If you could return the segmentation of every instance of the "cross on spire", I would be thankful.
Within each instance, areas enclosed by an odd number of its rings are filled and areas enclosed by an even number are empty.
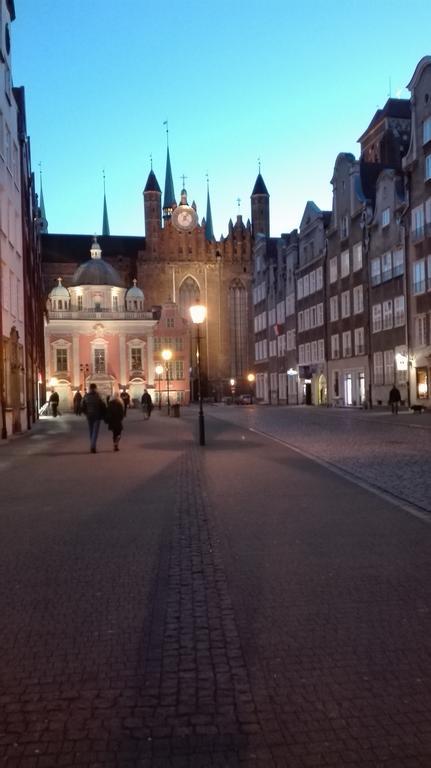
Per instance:
[[[238,197],[237,196],[236,203],[237,201],[238,211],[240,210],[241,199],[242,198]]]
[[[182,187],[185,188],[185,181],[188,177],[183,174],[181,177],[182,181]]]
[[[258,157],[258,171],[260,175],[261,172],[261,159],[262,158]]]

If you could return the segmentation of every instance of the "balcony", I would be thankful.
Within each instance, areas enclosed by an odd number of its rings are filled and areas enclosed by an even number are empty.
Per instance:
[[[115,311],[107,310],[93,311],[82,309],[84,310],[58,311],[53,311],[49,310],[48,315],[49,319],[54,320],[135,320],[153,320],[152,312],[136,311]]]

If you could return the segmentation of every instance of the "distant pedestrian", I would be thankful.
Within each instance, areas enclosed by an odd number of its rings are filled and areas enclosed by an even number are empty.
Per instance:
[[[144,392],[142,396],[141,401],[144,417],[144,418],[148,420],[150,418],[153,407],[153,404],[151,396],[147,389],[144,389]]]
[[[53,417],[57,417],[58,413],[59,399],[59,394],[53,390],[50,396],[49,401],[49,405],[50,405]]]
[[[127,414],[127,410],[130,406],[130,397],[127,391],[123,389],[120,395],[124,406],[124,416],[128,415]]]
[[[118,392],[115,392],[110,398],[107,408],[106,420],[108,425],[108,429],[112,431],[114,452],[119,450],[119,444],[123,427],[123,420],[125,412],[122,400]]]
[[[394,384],[389,394],[389,400],[388,402],[391,406],[392,414],[398,414],[399,405],[401,400],[401,396],[398,389]]]
[[[75,415],[81,415],[82,397],[82,395],[79,389],[75,392],[75,394],[73,398],[73,408]]]
[[[90,452],[95,454],[100,425],[100,421],[106,417],[106,406],[104,402],[97,392],[97,385],[94,383],[90,383],[89,392],[86,393],[82,401],[82,412],[86,415],[88,423],[90,436]]]

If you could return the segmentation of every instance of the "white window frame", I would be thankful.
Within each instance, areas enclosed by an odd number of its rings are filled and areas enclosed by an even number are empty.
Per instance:
[[[381,224],[382,228],[389,226],[390,222],[390,209],[391,208],[387,207],[382,212]]]
[[[337,263],[337,256],[335,256],[330,259],[329,268],[330,266],[330,283],[332,284],[337,281],[338,276]]]
[[[379,333],[382,329],[382,308],[380,303],[372,305],[372,333]]]
[[[405,325],[405,298],[403,294],[399,296],[394,298],[394,327],[399,327]]]
[[[338,294],[335,295],[330,297],[330,321],[334,322],[338,321],[339,316],[338,307]]]
[[[353,292],[353,314],[358,314],[362,313],[364,309],[363,296],[363,285],[361,284],[354,287]]]
[[[384,377],[383,372],[384,371],[383,364],[383,353],[380,351],[373,353],[373,367],[374,381],[375,385],[382,385],[384,381]]]
[[[365,337],[364,332],[364,327],[354,329],[355,356],[360,356],[364,354],[364,341]]]
[[[359,242],[353,245],[352,254],[353,252],[352,259],[352,267],[354,273],[362,268],[363,261],[362,252],[362,244],[363,243]]]
[[[334,359],[339,359],[340,355],[339,333],[331,335],[331,358]]]
[[[342,340],[343,358],[352,357],[352,344],[351,331],[349,330],[342,333]]]
[[[427,143],[429,141],[431,141],[431,115],[424,120],[423,127],[423,145]]]
[[[341,318],[345,318],[350,317],[351,313],[350,290],[348,290],[341,293]]]
[[[349,250],[344,250],[341,254],[340,260],[341,264],[340,266],[341,278],[347,277],[350,273],[350,255]]]

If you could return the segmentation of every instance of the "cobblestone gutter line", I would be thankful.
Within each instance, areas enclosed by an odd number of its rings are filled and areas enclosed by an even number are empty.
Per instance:
[[[267,699],[259,707],[255,700],[242,650],[226,579],[218,552],[214,548],[207,515],[208,500],[203,486],[197,450],[193,449],[184,454],[178,465],[178,492],[169,558],[169,563],[162,563],[161,570],[168,568],[167,576],[160,575],[146,664],[141,710],[145,724],[146,744],[140,751],[141,759],[146,752],[148,760],[160,759],[160,766],[176,765],[176,755],[195,755],[194,765],[217,765],[232,766],[246,764],[272,766],[271,742],[281,743],[280,733],[274,740],[274,715]],[[142,735],[142,722],[130,731],[130,737]],[[270,734],[264,734],[264,727],[270,724]]]

